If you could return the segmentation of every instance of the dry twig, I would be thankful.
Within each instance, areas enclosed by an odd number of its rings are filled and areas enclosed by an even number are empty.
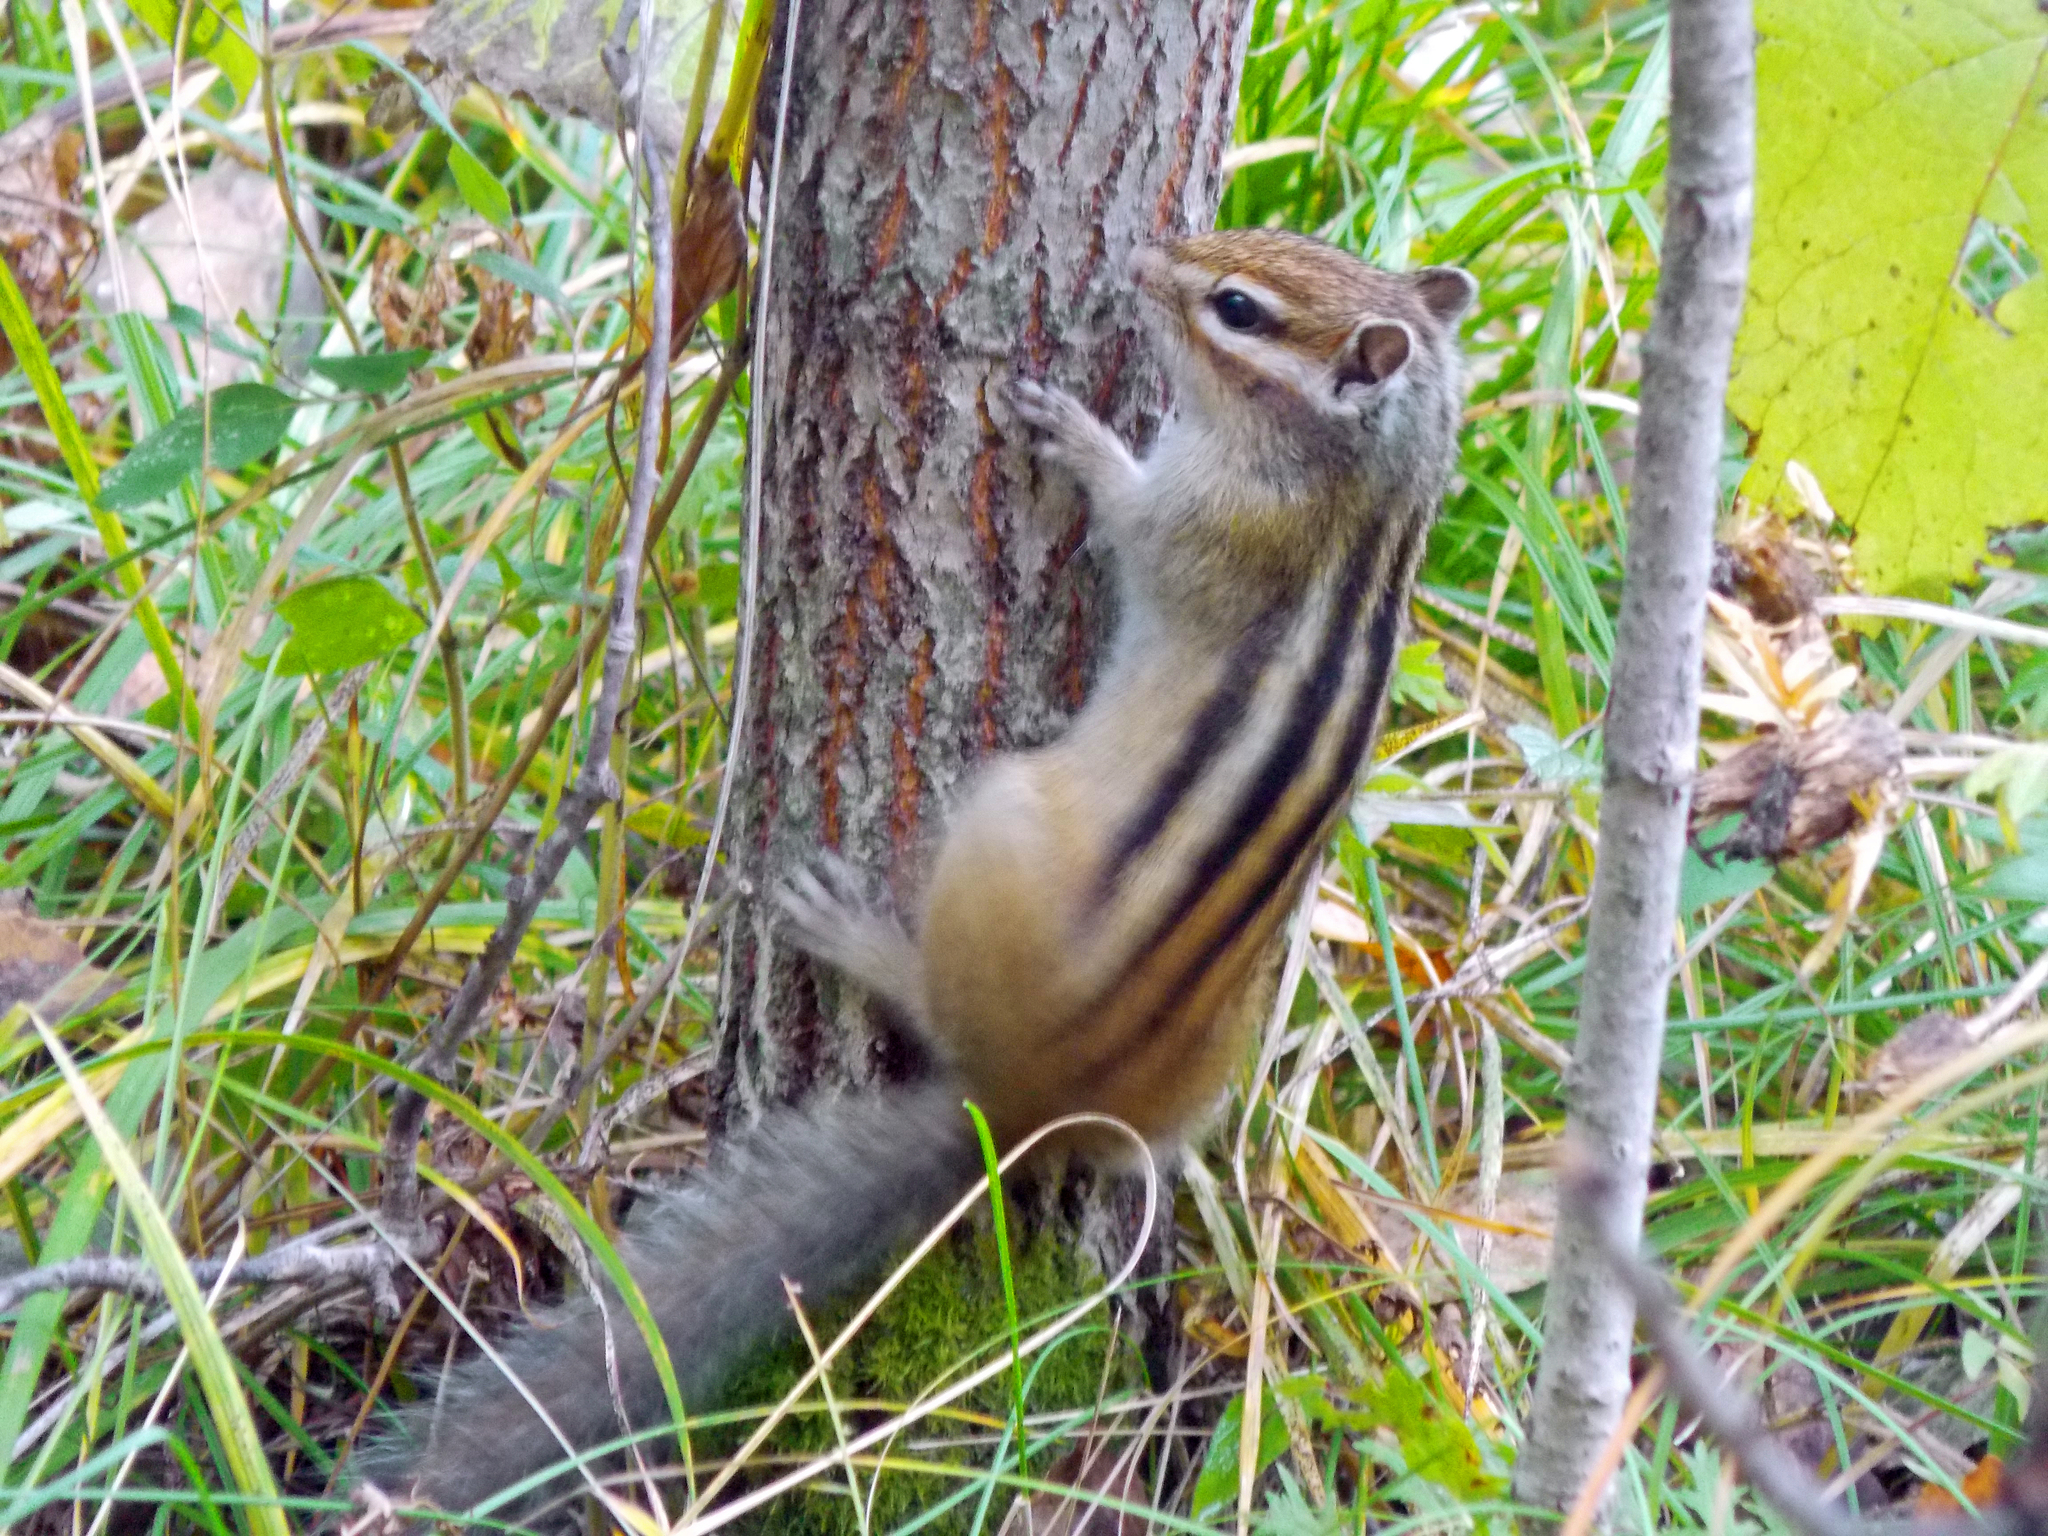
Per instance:
[[[308,1238],[232,1264],[223,1259],[202,1258],[189,1261],[190,1272],[201,1287],[212,1287],[226,1276],[233,1285],[323,1284],[344,1281],[365,1284],[383,1315],[396,1315],[398,1304],[392,1274],[405,1265],[405,1257],[379,1238],[334,1247]],[[113,1291],[148,1300],[164,1296],[163,1280],[145,1258],[86,1255],[71,1260],[25,1269],[0,1281],[0,1315],[11,1311],[27,1297],[40,1292],[84,1290]]]

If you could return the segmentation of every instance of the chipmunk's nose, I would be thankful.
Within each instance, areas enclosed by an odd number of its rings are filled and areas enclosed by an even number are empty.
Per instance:
[[[1160,247],[1144,246],[1135,250],[1129,259],[1128,270],[1133,281],[1141,289],[1159,298],[1164,298],[1170,266],[1166,253]]]

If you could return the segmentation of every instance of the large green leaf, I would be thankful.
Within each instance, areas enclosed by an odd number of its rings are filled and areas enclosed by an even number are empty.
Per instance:
[[[211,393],[210,408],[196,404],[183,409],[137,444],[102,480],[100,504],[117,509],[143,505],[173,492],[208,457],[213,465],[231,470],[270,453],[284,438],[297,405],[290,397],[265,384],[247,383],[226,386]]]
[[[279,658],[278,671],[284,675],[339,672],[400,650],[426,627],[424,619],[393,597],[375,577],[354,575],[313,582],[295,591],[277,604],[277,612],[293,629]]]
[[[450,140],[448,155],[449,169],[464,200],[472,210],[499,227],[507,227],[513,222],[513,207],[504,186],[458,137]]]
[[[1737,415],[1760,436],[1746,490],[1762,497],[1779,492],[1788,460],[1805,464],[1856,534],[1855,569],[1872,590],[1933,594],[1972,571],[1990,529],[2048,515],[2048,286],[2035,255],[2048,247],[2048,19],[2032,0],[1760,0],[1758,205],[1749,297],[1729,400]]]

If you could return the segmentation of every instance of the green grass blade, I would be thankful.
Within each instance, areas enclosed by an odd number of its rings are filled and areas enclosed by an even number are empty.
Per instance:
[[[1002,1281],[1007,1322],[1011,1333],[1015,1410],[1017,1419],[1018,1470],[1026,1471],[1028,1458],[1026,1403],[1022,1350],[1022,1333],[1007,1232],[1006,1212],[1000,1172],[1000,1156],[984,1114],[972,1100],[963,1102],[973,1121],[982,1150],[989,1185],[993,1224]]]
[[[116,515],[100,507],[98,471],[77,418],[63,392],[61,381],[20,289],[4,262],[0,262],[0,325],[36,395],[39,404],[111,562],[115,562],[114,579],[122,595],[134,602],[136,615],[172,694],[180,699],[191,727],[196,727],[198,715],[173,644],[153,599],[144,590],[144,578],[134,562],[127,559],[130,549],[125,527]]]
[[[118,1129],[92,1091],[61,1040],[40,1019],[30,1016],[48,1052],[64,1077],[135,1222],[139,1238],[177,1318],[236,1486],[255,1501],[248,1508],[249,1525],[261,1536],[290,1536],[267,1460],[233,1362],[206,1303],[147,1180]]]

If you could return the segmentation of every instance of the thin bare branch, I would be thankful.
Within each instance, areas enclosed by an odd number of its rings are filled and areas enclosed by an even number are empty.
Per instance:
[[[379,1239],[333,1246],[308,1239],[243,1260],[231,1267],[225,1259],[199,1258],[188,1262],[197,1284],[210,1288],[226,1274],[233,1285],[323,1284],[342,1280],[368,1286],[383,1313],[395,1316],[397,1305],[392,1275],[405,1267],[405,1257]],[[30,1295],[52,1291],[109,1290],[144,1299],[159,1299],[165,1294],[160,1276],[145,1258],[86,1255],[76,1259],[25,1269],[0,1281],[0,1315],[12,1310]]]
[[[1530,1505],[1560,1510],[1571,1506],[1619,1422],[1629,1393],[1635,1302],[1608,1262],[1609,1252],[1632,1252],[1639,1241],[1672,976],[1670,961],[1690,789],[1696,766],[1703,623],[1719,485],[1730,358],[1745,291],[1754,179],[1754,32],[1748,0],[1674,0],[1670,8],[1672,97],[1666,242],[1645,355],[1638,459],[1606,725],[1603,793],[1578,1034],[1572,1050],[1569,1124],[1611,1182],[1610,1197],[1559,1220],[1547,1293],[1543,1356],[1527,1445],[1517,1462],[1515,1492]]]

